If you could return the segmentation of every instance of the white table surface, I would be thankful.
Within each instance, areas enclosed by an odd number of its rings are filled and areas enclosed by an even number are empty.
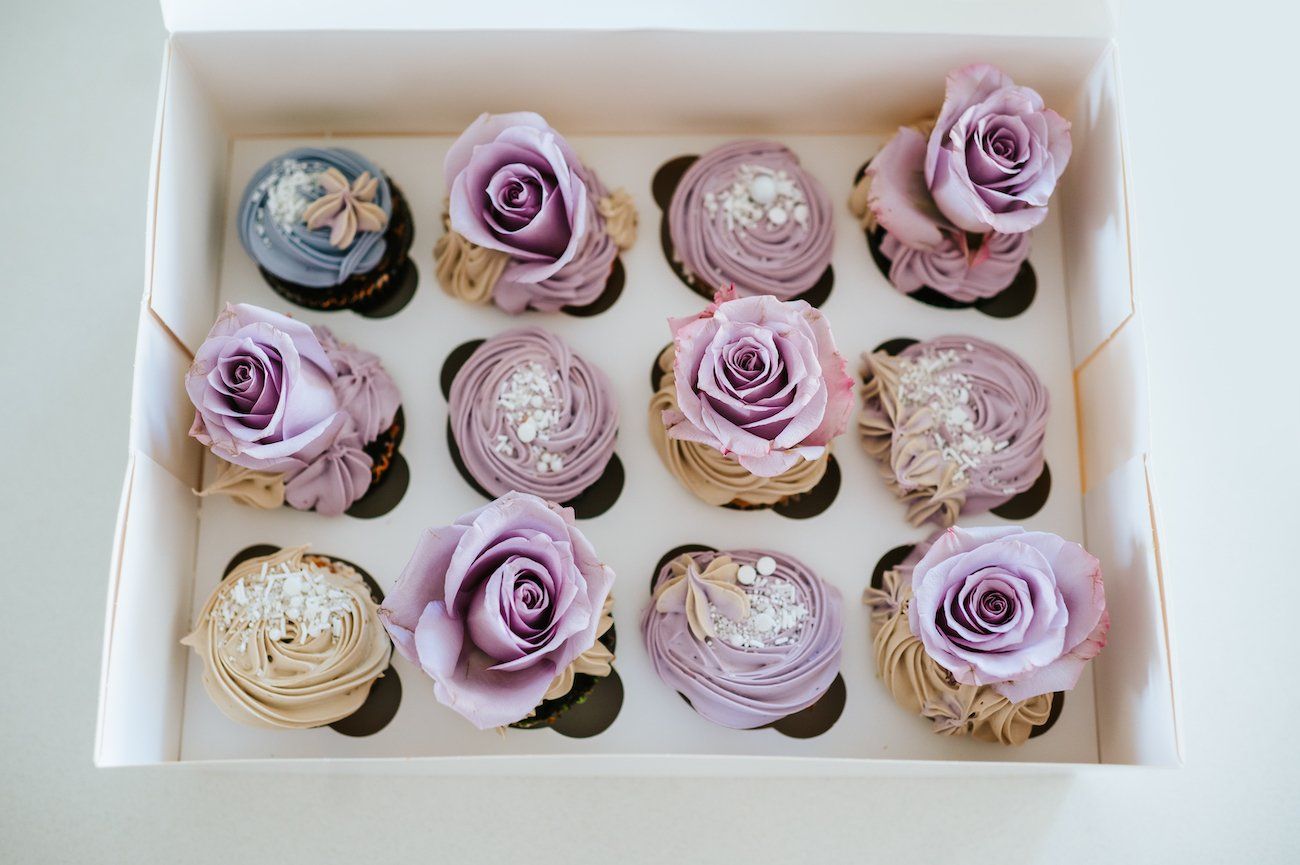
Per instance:
[[[6,658],[0,692],[0,862],[322,862],[362,856],[401,861],[759,862],[971,859],[982,862],[1300,862],[1300,687],[1294,672],[1299,604],[1300,387],[1296,377],[1298,193],[1294,28],[1262,11],[1274,3],[1217,3],[1214,17],[1198,16],[1187,3],[1127,3],[1118,9],[1137,204],[1138,276],[1147,323],[1152,372],[1154,448],[1185,717],[1186,768],[959,781],[911,776],[857,780],[548,780],[315,777],[306,796],[290,778],[166,769],[97,771],[90,763],[107,567],[125,451],[130,370],[143,262],[142,233],[147,165],[163,31],[156,0],[0,2],[0,273],[2,277],[0,523],[9,552],[0,635]]]

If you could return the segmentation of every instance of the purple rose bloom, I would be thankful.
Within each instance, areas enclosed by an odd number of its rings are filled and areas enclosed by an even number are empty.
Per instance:
[[[674,368],[679,409],[666,410],[662,416],[670,437],[702,443],[736,457],[741,466],[757,476],[771,477],[786,472],[802,459],[818,459],[835,436],[844,431],[853,405],[853,383],[824,316],[804,301],[781,301],[767,294],[737,299],[734,288],[719,292],[713,304],[697,317],[671,320],[675,349]]]
[[[1046,218],[1048,201],[1071,156],[1070,124],[1056,112],[1046,109],[1040,95],[1031,88],[1018,86],[1004,73],[992,65],[978,64],[954,71],[948,75],[944,103],[925,150],[924,178],[941,213],[962,231],[1018,233],[1033,229]]]
[[[965,685],[990,685],[1012,702],[1074,687],[1087,661],[1096,656],[1105,645],[1109,622],[1099,562],[1082,547],[1050,533],[1007,527],[965,529],[953,527],[938,535],[912,571],[912,599],[908,612],[910,630],[920,639],[928,655]]]
[[[346,417],[333,388],[337,372],[310,326],[280,314],[248,304],[228,305],[215,322],[186,375],[185,388],[197,412],[190,434],[226,461],[249,468],[270,471],[295,471],[329,446]]]
[[[498,115],[483,114],[471,124],[449,149],[444,164],[444,175],[450,193],[449,212],[451,228],[476,245],[506,253],[512,258],[505,275],[514,282],[539,282],[553,276],[576,255],[589,219],[588,190],[578,171],[579,160],[566,141],[538,115],[530,112],[520,112]]]
[[[536,496],[513,491],[443,528],[426,530],[413,555],[380,608],[381,617],[398,651],[433,678],[435,697],[482,729],[518,722],[540,704],[553,679],[596,642],[600,613],[614,581],[614,572],[600,561],[590,543],[576,527],[572,510],[547,503]]]

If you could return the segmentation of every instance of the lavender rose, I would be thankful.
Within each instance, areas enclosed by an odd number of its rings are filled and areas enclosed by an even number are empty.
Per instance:
[[[541,703],[550,685],[576,658],[595,643],[602,609],[614,580],[613,570],[601,563],[590,543],[576,527],[572,510],[549,504],[536,496],[512,492],[458,519],[453,525],[426,531],[379,613],[398,651],[433,678],[435,696],[483,730],[519,721]]]
[[[853,403],[853,383],[823,315],[804,301],[780,301],[767,294],[737,299],[734,288],[718,293],[712,306],[696,317],[670,320],[675,344],[674,370],[678,408],[663,411],[669,437],[706,444],[736,458],[743,467],[755,475],[771,478],[792,468],[801,459],[818,459],[832,439],[844,431]]]
[[[190,434],[226,461],[248,468],[269,471],[294,471],[328,447],[346,418],[334,389],[336,371],[311,327],[280,314],[247,304],[228,305],[215,322],[186,375],[185,388],[197,411]]]
[[[579,160],[566,141],[538,115],[530,112],[520,112],[498,115],[483,114],[470,125],[451,147],[444,162],[444,175],[450,193],[449,212],[451,228],[476,245],[503,252],[512,258],[507,275],[516,282],[539,282],[553,276],[576,255],[589,218],[588,190],[579,173]]]
[[[920,639],[928,655],[965,685],[989,685],[1012,702],[1074,687],[1087,661],[1096,656],[1105,645],[1109,622],[1099,561],[1078,545],[1046,532],[1030,532],[1018,527],[960,529],[954,526],[938,536],[912,571],[912,600],[908,611],[910,631]]]
[[[924,177],[941,213],[960,229],[972,232],[1021,233],[1036,227],[1046,217],[1048,201],[1071,156],[1070,125],[1063,117],[1045,107],[1041,96],[1031,88],[1016,86],[1010,77],[992,65],[980,64],[957,70],[948,75],[944,103],[925,150]]]

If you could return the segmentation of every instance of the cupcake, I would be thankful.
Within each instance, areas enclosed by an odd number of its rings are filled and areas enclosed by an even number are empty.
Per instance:
[[[666,467],[690,492],[712,505],[767,506],[810,492],[825,475],[831,440],[845,430],[852,407],[852,382],[823,315],[803,301],[780,301],[770,296],[738,298],[733,290],[720,291],[712,305],[696,317],[670,320],[675,342],[658,359],[663,373],[650,404],[649,430]]]
[[[801,296],[821,282],[830,265],[833,241],[832,209],[829,197],[819,182],[801,166],[798,157],[786,147],[772,141],[750,140],[729,142],[700,156],[686,169],[672,195],[665,214],[671,259],[688,285],[707,298],[730,285],[742,296],[771,295],[784,301]]]
[[[664,564],[654,578],[651,601],[642,617],[642,631],[654,671],[666,685],[680,693],[703,718],[733,729],[750,729],[771,725],[812,706],[827,692],[839,672],[843,624],[839,591],[816,577],[805,565],[783,553],[758,550],[704,551],[682,553]]]
[[[212,701],[231,719],[253,727],[295,729],[322,727],[346,718],[362,707],[375,683],[388,667],[392,647],[377,616],[377,606],[360,574],[351,565],[323,556],[306,555],[304,546],[245,561],[230,572],[205,603],[193,631],[181,641],[195,651],[203,665],[202,682]]]
[[[888,487],[906,504],[908,520],[915,526],[930,521],[948,527],[961,515],[978,514],[999,506],[1033,487],[1045,470],[1043,451],[1049,407],[1048,391],[1024,359],[999,346],[970,336],[948,336],[909,345],[895,357],[881,349],[864,355],[863,408],[858,426],[865,449],[877,462]]]
[[[607,377],[555,336],[536,326],[507,331],[481,343],[464,363],[453,380],[449,398],[449,421],[455,453],[476,485],[492,499],[514,490],[562,503],[571,501],[602,477],[613,456],[618,426],[617,407]]]
[[[609,191],[592,170],[583,163],[566,140],[534,112],[517,112],[498,115],[484,114],[472,123],[450,148],[444,162],[444,177],[449,196],[445,220],[446,232],[435,246],[436,272],[441,286],[451,296],[477,304],[493,303],[513,315],[529,309],[547,312],[581,310],[597,304],[614,274],[618,254],[635,241],[637,218],[632,199],[624,190]]]
[[[1045,106],[1040,94],[1028,87],[1018,86],[1002,71],[985,63],[952,71],[948,76],[944,102],[936,119],[901,128],[856,179],[849,206],[863,225],[889,281],[901,292],[921,298],[933,297],[949,306],[979,305],[1008,289],[1022,272],[1030,252],[1030,231],[1046,218],[1049,200],[1071,156],[1070,124]]]
[[[1110,626],[1099,562],[1082,547],[1052,534],[1015,527],[953,529],[938,532],[911,550],[898,566],[884,571],[880,583],[866,590],[863,601],[870,607],[876,668],[898,705],[929,720],[935,733],[970,736],[987,741],[1016,746],[1051,724],[1059,713],[1063,692],[1074,688],[1087,662],[1103,649]]]
[[[393,589],[383,600],[379,613],[399,653],[432,678],[435,697],[480,729],[508,726],[525,728],[552,725],[562,713],[578,711],[595,686],[612,672],[614,637],[610,592],[615,576],[576,526],[572,511],[520,492],[510,492],[448,526],[426,530]]]
[[[336,339],[326,327],[314,328],[281,314],[251,305],[228,305],[212,327],[185,376],[185,388],[197,412],[189,433],[223,461],[218,477],[199,495],[226,494],[247,505],[269,508],[283,504],[328,515],[342,514],[387,477],[401,436],[400,392],[376,355]]]
[[[266,163],[246,185],[237,219],[239,240],[273,290],[292,303],[318,310],[356,309],[373,310],[391,300],[403,288],[413,230],[410,210],[397,187],[371,160],[344,148],[302,147],[287,152]]]

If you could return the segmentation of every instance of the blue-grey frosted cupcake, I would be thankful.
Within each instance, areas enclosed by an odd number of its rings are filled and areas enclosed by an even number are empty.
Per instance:
[[[397,187],[374,163],[357,153],[341,148],[301,147],[287,152],[266,163],[250,180],[244,192],[237,222],[240,240],[270,286],[288,301],[314,309],[377,308],[391,301],[393,294],[414,280],[405,279],[403,271],[411,267],[408,257],[413,231],[410,210]]]

